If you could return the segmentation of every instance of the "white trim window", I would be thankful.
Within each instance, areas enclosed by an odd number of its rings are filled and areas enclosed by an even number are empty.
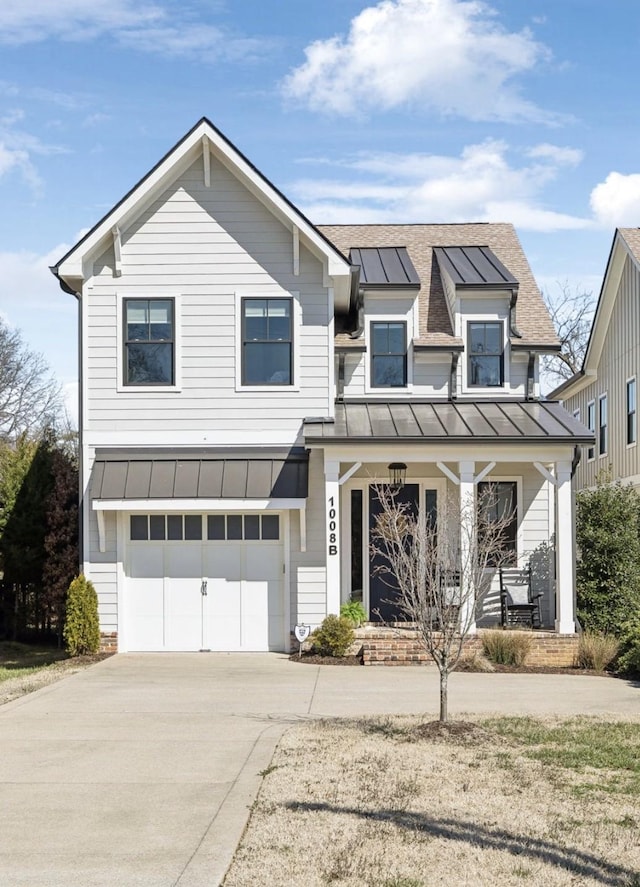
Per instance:
[[[128,387],[133,386],[139,387],[158,386],[169,387],[175,385],[175,302],[173,298],[153,298],[123,297],[123,384]]]
[[[469,320],[467,324],[467,345],[468,355],[467,382],[469,387],[478,388],[501,388],[505,385],[504,358],[505,345],[504,340],[504,323],[500,321],[487,321]]]
[[[518,480],[495,479],[488,481],[482,481],[477,484],[478,496],[478,503],[481,510],[481,522],[494,523],[498,521],[507,521],[506,525],[501,533],[499,544],[500,549],[495,558],[491,558],[490,566],[517,566],[519,545],[518,535],[520,495]]]
[[[370,327],[371,358],[370,363],[370,382],[371,388],[407,388],[408,383],[407,336],[407,322],[403,320],[371,320]]]
[[[608,401],[606,393],[599,397],[598,422],[598,453],[599,457],[605,456],[608,451]]]
[[[587,405],[587,426],[590,431],[595,434],[595,401],[589,401]],[[595,447],[588,447],[587,454],[588,461],[595,459]]]
[[[627,446],[634,446],[637,442],[637,393],[636,378],[632,377],[626,381],[626,442]]]
[[[241,299],[242,351],[242,386],[289,386],[293,384],[293,299],[289,297],[252,297],[246,296]]]

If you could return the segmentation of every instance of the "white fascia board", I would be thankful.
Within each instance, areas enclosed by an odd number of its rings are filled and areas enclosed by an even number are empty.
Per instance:
[[[307,449],[323,449],[325,461],[330,460],[349,463],[360,461],[366,466],[371,463],[387,463],[401,459],[405,462],[422,463],[435,463],[443,461],[443,443],[406,441],[398,440],[391,443],[370,443],[356,442],[349,444],[338,442],[334,444],[326,440],[321,443],[306,442]],[[446,462],[453,462],[469,460],[480,463],[494,461],[499,464],[505,462],[533,463],[535,461],[546,463],[572,459],[575,443],[541,443],[526,442],[510,444],[483,443],[467,444],[446,444]]]
[[[94,231],[77,245],[58,266],[59,277],[82,277],[83,259],[98,247],[115,224],[124,230],[151,200],[177,175],[180,163],[186,161],[185,167],[202,152],[203,138],[207,137],[211,150],[253,194],[257,196],[269,209],[292,229],[294,225],[298,228],[304,241],[315,254],[327,262],[328,274],[333,277],[350,277],[350,266],[348,260],[339,254],[293,206],[267,182],[257,170],[214,128],[206,121],[201,121],[137,187],[101,221]]]
[[[267,510],[300,510],[306,508],[306,499],[293,498],[251,499],[173,499],[145,499],[93,500],[92,507],[94,511],[141,511],[149,513],[168,512],[260,511]]]

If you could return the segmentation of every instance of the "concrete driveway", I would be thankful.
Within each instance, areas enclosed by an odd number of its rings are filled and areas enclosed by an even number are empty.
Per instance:
[[[284,656],[253,654],[128,654],[115,657],[0,708],[0,810],[0,884],[15,887],[103,887],[117,885],[153,887],[217,887],[231,859],[261,780],[259,772],[268,766],[277,740],[287,726],[309,716],[437,712],[437,674],[433,668],[340,668],[292,664]],[[450,713],[476,712],[640,715],[640,689],[626,682],[602,678],[564,676],[453,674],[450,687]]]

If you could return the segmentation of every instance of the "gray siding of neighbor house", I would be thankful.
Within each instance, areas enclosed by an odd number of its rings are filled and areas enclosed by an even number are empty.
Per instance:
[[[203,185],[203,158],[198,159],[122,233],[122,277],[114,276],[114,254],[111,248],[94,263],[94,275],[84,289],[87,405],[85,441],[91,445],[211,445],[231,443],[258,444],[293,444],[298,438],[303,416],[329,414],[331,310],[329,292],[323,285],[322,264],[300,244],[300,275],[293,275],[292,234],[221,164],[211,159],[211,188]],[[236,391],[238,295],[281,296],[298,292],[300,305],[300,325],[294,329],[294,346],[299,356],[299,378],[294,380],[297,390],[276,387],[258,391]],[[178,296],[179,334],[177,357],[180,366],[181,390],[167,392],[122,388],[122,356],[119,352],[118,298],[123,295],[149,297]]]
[[[598,400],[601,395],[607,393],[608,419],[608,451],[604,456],[599,456],[597,439],[593,459],[589,461],[587,448],[583,448],[581,462],[576,473],[576,489],[594,487],[598,472],[611,470],[613,478],[629,479],[636,486],[640,485],[640,462],[637,444],[626,446],[626,382],[631,377],[636,377],[638,395],[640,396],[640,318],[640,273],[632,260],[627,256],[609,325],[606,333],[596,381],[563,402],[565,407],[571,413],[579,409],[581,421],[587,423],[587,406],[590,401],[595,401],[596,429],[598,421]]]

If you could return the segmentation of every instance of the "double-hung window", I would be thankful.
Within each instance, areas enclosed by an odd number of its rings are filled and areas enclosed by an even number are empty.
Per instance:
[[[479,322],[473,321],[468,323],[468,385],[478,387],[500,387],[504,385],[504,343],[503,338],[504,328],[502,322]]]
[[[382,322],[376,321],[371,323],[371,388],[398,388],[407,386],[407,322],[398,321]]]
[[[499,528],[496,537],[495,555],[490,553],[488,566],[513,566],[517,564],[517,529],[518,525],[517,504],[517,481],[498,481],[496,482],[479,482],[478,488],[479,527],[477,532],[482,533],[483,526],[487,527],[498,524]]]
[[[627,416],[626,425],[626,441],[627,445],[634,445],[637,441],[637,415],[636,392],[636,379],[632,378],[626,382],[626,412]]]
[[[587,427],[591,432],[595,433],[595,401],[590,401],[587,406]],[[587,453],[588,460],[594,459],[595,455],[595,447],[589,447]]]
[[[598,441],[598,455],[603,456],[607,454],[608,448],[608,419],[607,396],[606,394],[600,396],[599,401],[599,420],[598,424],[599,428]]]
[[[284,386],[293,384],[292,298],[242,298],[242,385]]]
[[[152,299],[126,298],[124,302],[124,369],[124,384],[128,386],[146,386],[161,385],[170,386],[175,384],[175,312],[173,299]]]

